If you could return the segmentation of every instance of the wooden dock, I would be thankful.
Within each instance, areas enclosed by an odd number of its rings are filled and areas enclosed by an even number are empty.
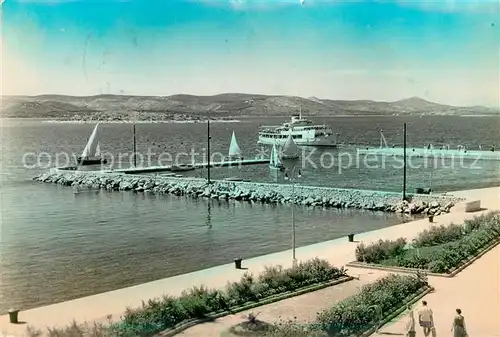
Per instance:
[[[164,166],[135,167],[134,168],[120,169],[113,170],[112,172],[129,174],[150,173],[159,172],[172,171],[172,165],[166,165]],[[257,165],[270,163],[267,157],[266,159],[252,159],[236,161],[231,161],[211,162],[210,167],[234,167],[250,165]],[[197,163],[193,164],[194,169],[208,168],[209,164],[206,162],[201,163]],[[174,171],[180,173],[185,172],[187,171]]]
[[[492,151],[468,150],[442,149],[412,148],[407,148],[406,153],[407,157],[436,158],[457,159],[480,160],[500,160],[500,152]],[[376,155],[387,156],[402,157],[404,154],[404,148],[358,148],[356,152],[360,155]]]

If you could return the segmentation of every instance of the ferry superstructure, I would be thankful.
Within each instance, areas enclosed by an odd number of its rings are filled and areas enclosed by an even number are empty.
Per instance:
[[[337,142],[336,137],[331,128],[324,124],[314,124],[311,120],[303,118],[301,114],[292,116],[290,122],[286,122],[279,126],[261,126],[259,132],[258,144],[262,144],[275,145],[280,146],[284,145],[289,135],[291,134],[294,141],[298,146],[316,146],[337,147]]]

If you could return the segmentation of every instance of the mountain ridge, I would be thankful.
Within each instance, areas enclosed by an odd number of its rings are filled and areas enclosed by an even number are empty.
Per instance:
[[[215,117],[259,116],[287,116],[298,113],[300,109],[309,116],[366,115],[465,115],[469,114],[474,115],[484,114],[499,115],[498,109],[479,106],[467,107],[453,106],[439,103],[431,102],[419,97],[412,97],[390,102],[367,100],[343,100],[323,99],[313,96],[306,98],[296,96],[235,93],[222,93],[217,95],[207,96],[201,96],[186,94],[178,94],[167,96],[120,95],[106,94],[90,96],[77,96],[50,94],[31,96],[2,96],[1,117],[13,118],[89,119],[88,117],[113,120],[126,119],[132,115],[136,118],[173,119],[180,116],[188,116],[200,118],[209,115]]]

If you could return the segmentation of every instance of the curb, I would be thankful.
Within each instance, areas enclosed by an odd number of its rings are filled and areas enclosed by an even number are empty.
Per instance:
[[[326,288],[354,280],[354,277],[350,276],[346,276],[336,280],[303,287],[291,292],[287,292],[265,298],[259,301],[246,304],[239,307],[232,308],[226,311],[210,314],[205,318],[191,320],[180,324],[174,328],[165,330],[154,335],[157,337],[171,337],[189,328],[202,323],[209,322],[221,317],[235,314],[239,312],[270,304],[290,298]]]
[[[471,258],[466,260],[457,267],[447,274],[441,273],[434,273],[430,272],[425,269],[411,268],[383,266],[379,264],[371,264],[362,262],[354,261],[350,262],[345,266],[348,267],[371,269],[392,272],[406,273],[425,272],[429,276],[434,276],[450,278],[455,276],[476,261],[499,244],[500,244],[500,240],[496,240],[486,247],[478,251],[478,253]]]
[[[428,286],[416,294],[410,297],[406,300],[402,306],[395,310],[380,322],[371,328],[362,333],[358,337],[367,337],[373,334],[377,329],[381,328],[398,316],[406,310],[407,305],[413,304],[434,290],[434,287]]]

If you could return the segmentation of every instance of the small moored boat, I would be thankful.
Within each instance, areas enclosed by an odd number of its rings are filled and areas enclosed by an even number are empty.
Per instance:
[[[250,179],[246,179],[235,177],[231,177],[223,179],[226,181],[239,182],[248,182],[252,181]]]
[[[299,158],[300,151],[298,147],[294,141],[292,137],[292,134],[290,133],[282,149],[281,154],[281,159],[295,159]]]
[[[276,144],[273,144],[272,150],[270,158],[269,168],[273,170],[285,171],[285,168],[279,157],[278,151],[276,147]]]
[[[171,166],[171,170],[172,172],[183,171],[188,171],[193,170],[195,169],[193,165],[189,164],[175,164]]]
[[[98,131],[99,121],[94,128],[92,133],[88,140],[88,141],[83,151],[81,156],[77,158],[77,163],[82,166],[87,165],[106,164],[107,160],[101,156],[100,149],[100,144],[98,138]]]
[[[237,142],[234,131],[233,131],[230,144],[228,156],[224,159],[227,161],[240,161],[244,159],[242,155],[241,150]]]

